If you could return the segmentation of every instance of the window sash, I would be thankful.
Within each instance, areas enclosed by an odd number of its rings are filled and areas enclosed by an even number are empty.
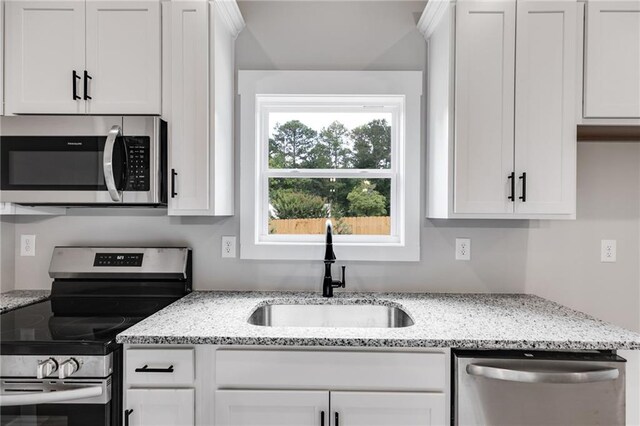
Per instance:
[[[390,201],[390,235],[335,235],[335,241],[347,244],[361,245],[366,244],[402,245],[405,226],[403,222],[404,208],[402,181],[399,171],[403,170],[404,148],[400,142],[404,140],[404,119],[405,97],[401,95],[377,96],[355,96],[347,95],[341,96],[271,95],[256,95],[256,152],[259,156],[257,160],[256,187],[260,193],[255,197],[259,204],[255,215],[255,243],[277,243],[316,244],[324,240],[324,235],[302,234],[269,234],[269,178],[336,178],[375,179],[385,178],[391,180]],[[271,130],[269,126],[269,113],[274,112],[360,112],[364,110],[370,112],[388,112],[392,114],[391,123],[390,169],[273,169],[269,167],[269,138]]]

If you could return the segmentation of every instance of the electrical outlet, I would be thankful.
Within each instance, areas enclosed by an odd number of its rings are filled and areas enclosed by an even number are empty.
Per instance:
[[[617,255],[616,250],[616,240],[601,240],[601,262],[612,263],[616,262]]]
[[[467,238],[456,238],[456,257],[455,255],[456,260],[463,260],[467,261],[471,259],[471,240]]]
[[[20,256],[35,256],[36,245],[35,247],[36,235],[21,235],[20,244]]]
[[[222,252],[221,258],[236,258],[236,236],[223,236],[221,240],[222,244],[221,250]]]

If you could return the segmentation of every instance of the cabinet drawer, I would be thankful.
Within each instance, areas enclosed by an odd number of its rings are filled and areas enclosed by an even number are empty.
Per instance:
[[[395,390],[442,391],[446,389],[447,367],[447,358],[444,352],[425,353],[403,352],[394,353],[382,352],[332,351],[230,350],[220,349],[216,355],[216,381],[219,388],[283,389],[289,388],[300,389],[369,390]]]
[[[143,385],[172,385],[170,386],[191,385],[194,381],[194,349],[130,349],[126,351],[126,363],[125,372],[126,384],[130,386]]]

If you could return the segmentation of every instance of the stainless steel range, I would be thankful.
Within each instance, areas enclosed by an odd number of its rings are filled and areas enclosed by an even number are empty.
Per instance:
[[[1,315],[0,354],[0,425],[111,426],[121,424],[122,378],[122,350],[115,340],[117,334],[190,292],[192,288],[191,263],[191,250],[186,248],[64,247],[55,247],[48,274],[54,278],[50,300],[25,307]]]

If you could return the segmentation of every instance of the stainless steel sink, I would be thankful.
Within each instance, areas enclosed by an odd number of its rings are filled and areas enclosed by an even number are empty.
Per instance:
[[[248,319],[249,324],[260,326],[279,327],[344,327],[367,328],[390,328],[407,327],[415,324],[410,317],[402,308],[379,305],[344,304],[269,304],[257,308]]]

